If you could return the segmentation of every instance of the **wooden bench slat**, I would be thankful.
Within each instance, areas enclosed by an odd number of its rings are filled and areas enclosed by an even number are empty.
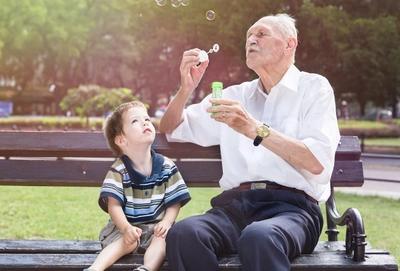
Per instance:
[[[361,149],[359,141],[357,136],[341,136],[341,137],[337,150],[335,154],[335,160],[359,160],[361,156]]]
[[[0,239],[0,253],[20,253],[22,254],[32,252],[42,254],[68,254],[72,253],[95,254],[101,250],[101,246],[99,240],[63,240],[41,239],[29,239],[25,240],[17,239]],[[345,252],[344,241],[319,241],[315,249],[314,253],[323,253],[333,251]],[[384,250],[378,250],[384,254],[388,254],[388,252]],[[373,250],[369,245],[365,248],[371,251]]]
[[[55,186],[100,187],[108,170],[114,161],[86,161],[64,160],[3,160],[0,164],[0,185],[48,186]],[[182,161],[177,161],[176,163],[188,186],[197,187],[209,186],[214,187],[218,186],[219,179],[215,176],[222,176],[221,162],[217,161],[204,161],[200,162]]]
[[[18,157],[22,156],[33,157],[113,157],[113,156],[102,133],[96,132],[89,133],[77,132],[10,132],[2,131],[0,134],[0,156],[10,157],[14,156]],[[164,134],[157,134],[153,147],[158,152],[172,158],[199,158],[216,159],[220,158],[219,146],[214,146],[205,148],[191,143],[169,143]]]
[[[41,160],[6,160],[1,162],[0,169],[0,181],[2,185],[57,186],[97,186],[101,185],[108,170],[113,163],[109,161],[80,161],[58,160],[45,161]],[[9,170],[1,170],[4,168]]]
[[[365,262],[359,263],[353,261],[349,258],[344,256],[341,252],[330,251],[321,253],[305,254],[294,259],[291,263],[291,271],[311,271],[358,270],[371,270],[375,271],[384,270],[398,270],[397,264],[389,254],[376,254],[373,252],[367,252],[367,258]],[[90,266],[97,256],[96,254],[5,254],[0,254],[0,270],[4,271],[29,270],[43,271],[54,270],[61,270],[80,271],[84,268]],[[143,261],[143,255],[126,255],[120,259],[106,270],[123,270],[130,271],[134,268],[138,267]],[[240,262],[235,254],[230,256],[224,256],[219,258],[219,270],[229,271],[240,270]],[[165,261],[159,270],[164,271],[169,270],[168,265],[168,261]]]
[[[0,134],[0,142],[2,142],[0,149],[0,154],[8,156],[31,156],[35,157],[56,156],[57,152],[62,156],[81,157],[83,154],[88,157],[111,157],[112,154],[108,147],[105,139],[102,133],[72,132],[10,132],[2,131]],[[74,141],[74,145],[70,143]]]
[[[78,186],[97,187],[101,186],[105,176],[113,161],[97,161],[75,160],[3,160],[0,164],[0,185],[50,186]],[[222,174],[221,162],[216,160],[206,161],[197,161],[183,160],[175,162],[189,187],[203,187],[207,186],[216,187]],[[364,180],[363,173],[362,162],[358,161],[336,161],[334,170],[332,176],[331,182],[333,187],[362,187]]]
[[[362,162],[360,161],[336,161],[334,167],[331,178],[331,185],[334,187],[361,187],[364,183],[364,178]]]
[[[51,254],[68,254],[72,253],[95,254],[101,250],[101,246],[99,240],[50,240],[30,239],[26,240],[22,239],[0,239],[0,253],[28,253]]]
[[[2,131],[0,134],[0,156],[4,156],[8,157],[13,156],[50,157],[112,157],[112,153],[109,149],[103,134],[99,132],[29,132],[14,132]],[[172,143],[167,141],[164,134],[157,134],[153,147],[157,151],[171,158],[199,158],[216,159],[220,158],[219,146],[203,147],[189,143]],[[360,146],[357,137],[351,136],[342,136],[341,141],[337,149],[336,156],[336,160],[359,160],[361,153]]]
[[[394,260],[390,255],[371,252],[366,252],[367,256],[365,262],[358,262],[352,261],[350,257],[346,257],[346,256],[339,252],[331,252],[327,253],[320,253],[304,254],[299,257],[295,258],[292,262],[292,266],[291,270],[313,270],[324,271],[347,270],[372,270],[376,271],[381,270],[398,270],[398,266]]]
[[[31,269],[38,270],[42,270],[40,266],[43,266],[43,270],[54,268],[54,270],[81,270],[91,264],[97,255],[96,253],[101,249],[99,241],[89,240],[20,240],[0,239],[0,270],[17,270],[8,268],[21,268],[21,270]],[[359,263],[353,261],[346,255],[343,241],[320,241],[312,254],[304,254],[291,261],[292,270],[335,270],[340,269],[353,270],[397,270],[397,266],[393,258],[387,250],[376,250],[368,246],[366,252],[367,258],[365,262]],[[144,260],[142,255],[127,255],[112,266],[109,270],[131,270]],[[240,263],[236,255],[227,255],[219,258],[220,270],[238,270]],[[162,267],[168,270],[168,261],[167,260]]]

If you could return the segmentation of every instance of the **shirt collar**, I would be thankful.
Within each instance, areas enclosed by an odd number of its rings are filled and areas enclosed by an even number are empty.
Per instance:
[[[125,155],[124,154],[121,158],[121,159],[124,164],[127,171],[129,175],[129,177],[132,183],[139,184],[144,182],[147,178],[146,176],[139,172],[135,170],[129,157]],[[161,154],[155,153],[156,152],[152,149],[151,149],[152,159],[152,170],[151,175],[150,177],[161,172],[162,167],[164,163],[164,158]]]
[[[284,87],[290,90],[297,92],[299,83],[300,76],[301,72],[298,69],[298,68],[293,65],[291,65],[280,81],[279,81],[277,85],[272,88],[271,91],[275,89],[276,88]],[[256,90],[263,94],[266,98],[268,96],[264,91],[261,80],[259,79],[258,78],[258,83],[256,87]]]
[[[301,74],[297,67],[296,67],[293,65],[291,65],[281,80],[277,85],[278,86],[279,85],[284,87],[290,90],[297,92],[299,83],[300,75]]]

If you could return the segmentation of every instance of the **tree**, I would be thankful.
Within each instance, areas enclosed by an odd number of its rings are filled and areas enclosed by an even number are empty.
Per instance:
[[[57,85],[52,97],[58,102],[67,94],[67,90],[82,85],[96,85],[108,88],[127,88],[132,90],[132,94],[150,105],[149,114],[155,113],[157,100],[161,96],[172,97],[180,86],[179,66],[183,51],[192,48],[198,48],[208,51],[215,43],[220,45],[220,52],[210,54],[210,63],[206,74],[192,97],[194,103],[210,92],[212,81],[221,81],[227,86],[255,78],[255,74],[246,67],[244,48],[247,28],[264,15],[286,12],[296,17],[299,30],[299,43],[295,64],[302,70],[319,73],[327,77],[333,86],[337,97],[351,93],[363,105],[367,102],[395,101],[399,95],[399,86],[400,0],[360,0],[356,1],[340,0],[309,0],[305,1],[291,0],[240,0],[236,1],[210,0],[191,0],[188,6],[173,8],[170,4],[160,7],[152,0],[20,0],[16,1],[0,0],[0,80],[16,81],[12,91],[21,95],[33,89],[48,89],[52,85]],[[206,13],[209,9],[215,12],[215,19],[207,20]]]
[[[60,106],[63,110],[76,112],[81,118],[86,118],[87,128],[89,124],[89,116],[105,116],[109,112],[113,110],[122,103],[137,100],[137,98],[132,95],[132,91],[130,89],[122,88],[115,88],[109,89],[94,85],[81,85],[77,88],[69,89],[67,94],[60,103]]]
[[[386,15],[395,12],[392,10],[384,13],[381,7],[376,9],[376,14],[366,3],[366,1],[306,1],[297,16],[299,24],[300,40],[297,56],[297,64],[301,69],[322,74],[328,78],[333,86],[338,99],[351,96],[355,98],[360,106],[360,116],[365,115],[365,109],[367,102],[371,101],[378,106],[391,106],[394,113],[399,95],[399,66],[400,23],[397,17]],[[394,10],[398,12],[400,7],[396,1],[385,1],[385,7],[390,2]],[[360,3],[362,9],[369,9],[367,14],[357,12]],[[372,6],[378,5],[376,1],[368,1]]]

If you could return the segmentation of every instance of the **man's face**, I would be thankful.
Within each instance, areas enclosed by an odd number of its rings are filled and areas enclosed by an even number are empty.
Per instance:
[[[282,33],[275,27],[272,21],[272,18],[263,18],[258,21],[252,26],[249,29],[247,33],[246,50],[246,56],[247,60],[246,63],[249,68],[255,70],[259,68],[265,67],[269,65],[273,65],[281,60],[284,55],[285,48],[287,47],[287,39],[284,38]]]

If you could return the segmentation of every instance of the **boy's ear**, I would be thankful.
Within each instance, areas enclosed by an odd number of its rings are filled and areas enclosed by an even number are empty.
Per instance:
[[[123,136],[121,135],[117,135],[114,140],[114,143],[119,146],[122,146],[126,145],[126,142]]]

